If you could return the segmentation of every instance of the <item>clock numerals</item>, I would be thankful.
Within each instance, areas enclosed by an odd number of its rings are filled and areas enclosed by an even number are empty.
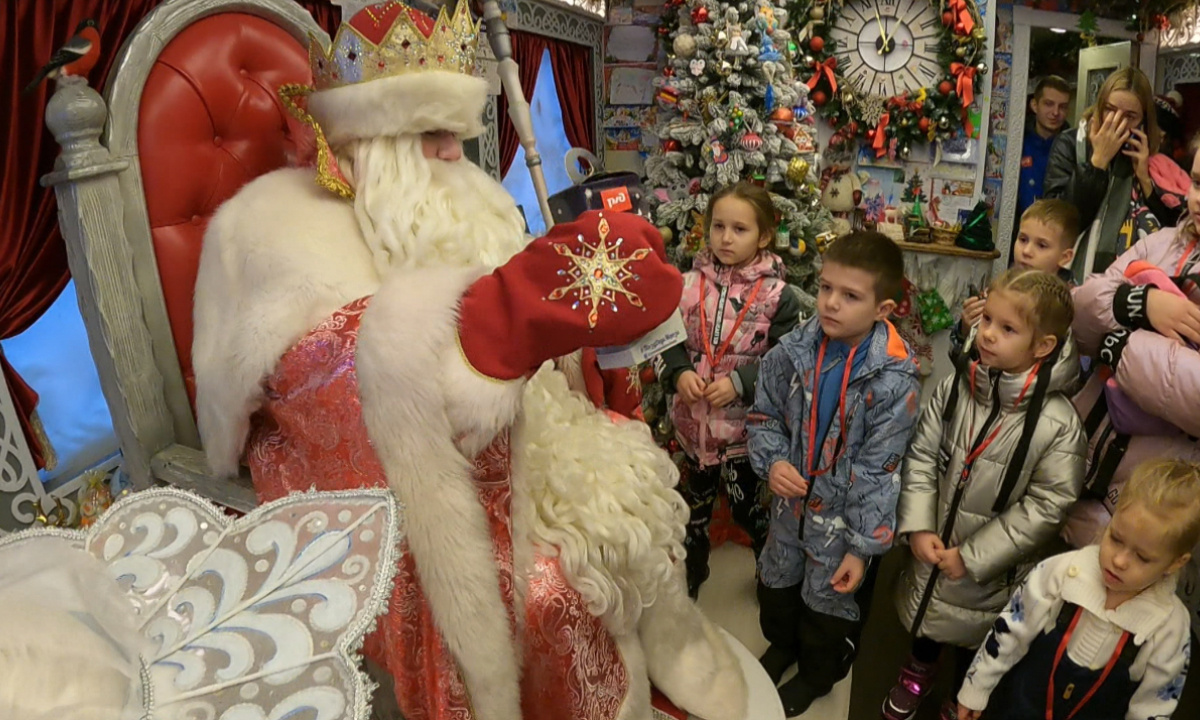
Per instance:
[[[918,71],[926,83],[933,83],[938,77],[940,73],[939,69],[923,59],[919,64]]]
[[[936,32],[941,25],[941,18],[936,16],[929,16],[918,26],[923,30]]]

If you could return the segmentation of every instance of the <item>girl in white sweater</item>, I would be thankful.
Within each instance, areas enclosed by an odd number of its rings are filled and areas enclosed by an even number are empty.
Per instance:
[[[1189,663],[1190,645],[1188,612],[1176,595],[1176,572],[1187,563],[1200,538],[1200,465],[1179,460],[1159,460],[1140,465],[1121,493],[1113,518],[1099,544],[1049,559],[1034,570],[1015,594],[976,655],[959,694],[958,720],[977,720],[986,708],[986,720],[1044,718],[1051,720],[1145,720],[1171,717],[1182,691]]]

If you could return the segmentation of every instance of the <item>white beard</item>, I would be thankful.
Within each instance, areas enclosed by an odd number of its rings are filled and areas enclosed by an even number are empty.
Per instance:
[[[443,266],[464,267],[483,265],[492,268],[500,266],[525,246],[524,221],[512,198],[503,187],[472,162],[465,159],[455,162],[428,159],[423,156],[419,134],[357,141],[339,149],[337,162],[356,191],[354,210],[381,277],[390,269]]]

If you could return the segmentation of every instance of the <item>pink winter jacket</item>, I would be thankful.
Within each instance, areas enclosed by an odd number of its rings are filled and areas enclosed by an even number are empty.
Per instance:
[[[1178,457],[1200,462],[1200,447],[1189,435],[1200,435],[1200,353],[1149,330],[1140,329],[1131,332],[1118,360],[1115,376],[1122,392],[1144,410],[1172,423],[1182,430],[1175,434],[1120,436],[1112,426],[1103,407],[1097,409],[1108,373],[1098,369],[1074,399],[1089,437],[1087,487],[1104,495],[1081,501],[1071,511],[1063,535],[1068,542],[1078,547],[1097,542],[1110,518],[1121,488],[1139,463],[1158,457]],[[1131,303],[1137,316],[1136,301],[1126,297],[1134,290],[1124,276],[1124,269],[1135,260],[1146,260],[1173,276],[1180,274],[1180,263],[1190,242],[1172,227],[1145,237],[1122,255],[1102,274],[1094,275],[1074,291],[1075,318],[1072,330],[1083,355],[1097,356],[1107,333],[1124,328],[1118,317],[1128,318]],[[1182,272],[1194,272],[1193,267],[1200,267],[1194,258],[1183,266]]]
[[[758,362],[778,337],[796,326],[798,319],[798,304],[787,287],[783,262],[777,255],[763,250],[744,267],[731,268],[718,264],[708,251],[696,255],[694,269],[684,275],[684,288],[680,306],[687,332],[685,344],[686,358],[675,364],[668,358],[667,365],[685,365],[707,382],[726,376],[739,375],[734,387],[742,386],[739,397],[723,408],[713,408],[704,400],[688,406],[678,395],[673,400],[671,416],[678,438],[686,453],[703,467],[719,464],[723,459],[746,455],[745,414],[753,399]],[[683,367],[676,367],[666,373],[672,390]],[[727,342],[728,346],[715,369],[710,362]],[[701,328],[700,309],[703,303],[708,338]],[[740,314],[743,322],[735,328]]]
[[[1152,330],[1136,329],[1129,336],[1116,369],[1116,380],[1123,392],[1146,412],[1169,421],[1193,437],[1200,436],[1200,353],[1165,337]],[[1074,291],[1075,317],[1073,332],[1083,355],[1096,356],[1107,333],[1122,329],[1118,316],[1137,314],[1138,294],[1124,277],[1125,268],[1135,260],[1149,261],[1172,276],[1200,270],[1195,254],[1180,268],[1181,259],[1191,243],[1177,228],[1168,228],[1149,235],[1124,253],[1102,274],[1092,276]]]

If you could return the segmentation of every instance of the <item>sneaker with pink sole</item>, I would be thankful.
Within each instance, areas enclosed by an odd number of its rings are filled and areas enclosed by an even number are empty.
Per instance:
[[[937,667],[936,663],[923,663],[910,656],[902,668],[896,685],[890,690],[881,710],[882,720],[909,720],[914,716],[921,704],[932,688],[936,677]]]

